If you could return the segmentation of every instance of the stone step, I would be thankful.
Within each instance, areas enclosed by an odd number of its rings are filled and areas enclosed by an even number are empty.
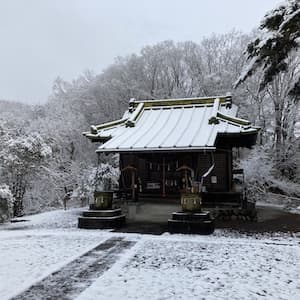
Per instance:
[[[210,212],[193,213],[189,212],[176,212],[172,213],[172,218],[173,220],[190,221],[198,221],[211,220]]]
[[[116,209],[108,210],[88,210],[83,212],[83,216],[86,217],[111,217],[121,215],[122,212],[120,208]]]
[[[102,229],[115,228],[123,226],[125,223],[126,218],[124,214],[123,214],[116,216],[96,217],[79,217],[78,220],[78,226],[79,228],[92,229]]]
[[[195,234],[199,234],[208,235],[213,233],[214,232],[215,226],[214,220],[206,220],[190,221],[186,221],[169,219],[168,222],[168,228],[170,233],[174,233]]]

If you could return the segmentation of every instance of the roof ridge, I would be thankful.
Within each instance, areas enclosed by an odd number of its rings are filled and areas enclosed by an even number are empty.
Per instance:
[[[223,113],[219,111],[217,113],[217,118],[221,119],[225,121],[228,121],[233,123],[237,123],[238,125],[247,126],[251,125],[251,122],[247,120],[233,116],[228,115]]]
[[[230,95],[226,95],[224,96],[219,96],[201,97],[185,98],[163,99],[156,99],[142,100],[134,101],[134,105],[135,107],[142,103],[144,104],[144,107],[159,106],[167,106],[193,104],[213,104],[215,100],[216,99],[220,99],[220,103],[225,104],[229,106],[231,106],[232,102],[232,96]]]

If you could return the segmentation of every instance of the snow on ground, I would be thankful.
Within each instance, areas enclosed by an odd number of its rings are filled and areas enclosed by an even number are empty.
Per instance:
[[[106,239],[105,232],[92,231],[87,234],[84,230],[81,231],[76,229],[77,216],[81,210],[75,210],[65,211],[59,210],[21,218],[29,221],[10,224],[5,224],[0,226],[0,300],[7,299],[22,291],[51,273],[59,269],[64,265],[92,248]]]
[[[256,204],[258,206],[263,206],[267,207],[267,206],[276,208],[296,214],[300,214],[300,198],[295,198],[269,192],[264,195],[261,201],[257,201]]]
[[[142,239],[128,257],[117,264],[100,278],[89,288],[84,291],[76,300],[109,299],[238,299],[300,299],[300,250],[299,243],[271,243],[267,241],[224,239],[219,240],[203,237],[178,239],[172,238],[155,238],[147,237]]]
[[[165,234],[160,236],[119,233],[100,230],[84,230],[76,228],[78,216],[81,210],[55,211],[24,218],[30,221],[0,226],[0,300],[8,299],[66,264],[108,238],[121,236],[129,240],[133,239],[139,241],[130,249],[125,251],[112,267],[101,276],[88,288],[77,296],[76,300],[105,299],[232,299],[300,299],[300,239],[296,235],[292,237],[279,234],[274,236],[262,235],[247,236],[236,234],[229,235],[221,230],[210,236],[182,235]]]
[[[30,215],[14,219],[20,222],[9,224],[5,224],[1,225],[0,229],[2,228],[6,228],[18,230],[23,229],[73,229],[77,227],[78,217],[81,213],[83,209],[81,208],[75,208],[77,209],[63,210],[56,210],[42,213],[33,215]]]

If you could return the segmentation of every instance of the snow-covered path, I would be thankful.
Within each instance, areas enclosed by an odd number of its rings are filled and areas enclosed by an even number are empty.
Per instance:
[[[81,300],[104,299],[246,299],[300,299],[300,257],[299,244],[293,243],[231,239],[224,239],[220,238],[216,240],[204,237],[196,238],[178,238],[172,237],[152,238],[148,237],[140,241],[133,253],[121,262],[119,262],[76,299]]]
[[[72,284],[72,289],[77,291],[67,299],[87,300],[96,299],[215,299],[300,299],[300,237],[290,237],[279,234],[275,237],[261,235],[257,236],[249,236],[226,233],[218,229],[212,236],[174,235],[165,234],[160,236],[120,233],[98,230],[80,230],[76,229],[78,210],[66,211],[57,211],[31,216],[28,222],[0,226],[0,300],[9,299],[32,286],[38,287],[41,282],[47,287],[48,276],[53,273],[60,274],[59,279],[70,266],[74,269],[78,263],[78,274],[81,267],[89,276],[81,281],[76,277]],[[90,264],[80,258],[109,239],[120,240],[133,243],[122,252],[104,256],[102,251],[93,253],[93,260],[101,265],[107,259],[112,258],[108,266],[93,273],[94,262]],[[41,299],[38,295],[39,289],[33,289],[30,298],[20,297],[17,299]],[[46,299],[57,299],[57,296],[51,295],[51,288]]]
[[[107,239],[107,232],[91,231],[88,233],[76,229],[77,217],[81,212],[77,210],[64,211],[60,210],[31,216],[24,218],[29,222],[22,222],[4,225],[0,225],[0,300],[8,299],[18,294],[32,285],[46,277],[82,255]]]
[[[110,238],[68,264],[39,282],[35,284],[25,291],[12,300],[37,299],[49,299],[50,296],[53,299],[74,299],[74,297],[91,285],[94,280],[99,277],[113,265],[121,254],[127,249],[134,245],[135,241],[128,241],[121,238]]]

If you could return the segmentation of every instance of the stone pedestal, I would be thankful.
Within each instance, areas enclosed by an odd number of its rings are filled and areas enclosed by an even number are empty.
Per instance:
[[[123,226],[125,223],[125,214],[122,214],[121,208],[113,208],[113,191],[96,191],[94,194],[94,203],[90,204],[89,210],[83,212],[82,216],[78,220],[78,227],[88,229],[102,229],[117,228]]]
[[[168,219],[168,228],[170,233],[174,233],[197,234],[202,234],[206,235],[214,233],[215,226],[214,219],[211,217],[210,212],[197,212],[195,213],[191,212],[187,212],[181,211],[183,212],[174,212],[172,215],[172,219]]]
[[[78,218],[78,227],[80,228],[91,229],[100,229],[117,228],[123,226],[125,223],[125,216],[122,212],[120,208],[115,209],[95,210],[91,210],[85,211],[83,212],[83,216]]]

